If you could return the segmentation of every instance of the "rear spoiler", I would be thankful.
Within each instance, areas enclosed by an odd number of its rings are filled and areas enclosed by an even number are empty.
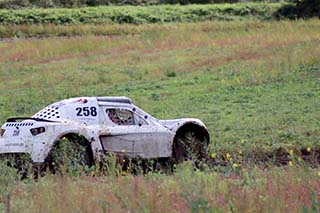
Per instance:
[[[13,118],[9,118],[8,117],[7,122],[17,122],[17,120],[32,120],[42,122],[56,122],[54,121],[48,120],[39,118],[25,117],[15,117]]]

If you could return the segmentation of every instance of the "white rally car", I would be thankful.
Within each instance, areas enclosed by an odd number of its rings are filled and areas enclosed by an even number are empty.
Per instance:
[[[204,160],[208,157],[207,148],[210,140],[208,131],[204,124],[198,119],[191,118],[170,120],[158,120],[134,105],[130,99],[126,97],[80,97],[63,100],[52,104],[46,107],[31,117],[21,118],[9,118],[5,124],[3,124],[0,130],[0,155],[16,155],[27,154],[30,156],[33,163],[47,163],[52,164],[56,163],[59,154],[69,155],[73,158],[77,158],[83,164],[90,165],[100,160],[103,154],[110,152],[130,158],[154,159],[163,158],[169,158],[178,163],[187,160]],[[71,149],[67,149],[63,148],[64,143],[69,143]]]

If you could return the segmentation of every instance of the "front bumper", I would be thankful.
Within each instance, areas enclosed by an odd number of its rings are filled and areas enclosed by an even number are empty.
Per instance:
[[[8,140],[3,138],[0,138],[0,154],[11,153],[30,153],[30,152],[27,145],[22,141],[21,140],[14,142]]]

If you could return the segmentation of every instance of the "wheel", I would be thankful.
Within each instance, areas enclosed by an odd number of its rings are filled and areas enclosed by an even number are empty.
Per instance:
[[[175,138],[173,145],[173,156],[174,160],[176,163],[180,163],[184,161],[192,161],[195,166],[198,166],[201,162],[205,162],[208,158],[208,142],[204,136],[200,134],[199,133],[198,131],[190,129],[192,130],[190,130],[179,132]]]
[[[85,170],[86,167],[92,166],[93,162],[93,158],[90,146],[86,139],[84,137],[76,135],[68,135],[56,141],[47,158],[46,163],[48,164],[49,168],[52,173],[58,173],[62,174],[62,172],[73,173],[80,173]]]

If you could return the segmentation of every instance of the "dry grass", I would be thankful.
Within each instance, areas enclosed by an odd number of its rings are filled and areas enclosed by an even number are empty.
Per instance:
[[[239,61],[248,61],[248,66],[258,66],[262,63],[266,63],[270,70],[274,70],[279,63],[285,63],[296,64],[310,60],[318,55],[319,39],[320,32],[315,30],[315,26],[320,27],[317,20],[308,23],[302,22],[262,23],[258,22],[246,23],[230,23],[231,26],[240,25],[230,29],[227,25],[225,29],[220,22],[214,23],[167,25],[154,27],[154,32],[146,32],[133,36],[87,36],[68,38],[21,39],[16,39],[0,42],[1,53],[0,58],[2,80],[8,82],[2,86],[15,85],[16,75],[23,77],[22,85],[33,81],[34,76],[43,76],[46,72],[53,79],[54,83],[63,82],[66,70],[78,79],[78,70],[86,69],[91,70],[95,67],[113,67],[117,69],[132,69],[130,76],[141,76],[147,80],[161,77],[168,69],[186,73],[196,72],[200,68],[206,68]],[[107,73],[111,79],[115,78],[122,81],[119,72]],[[33,69],[33,74],[17,71],[22,69]],[[39,79],[39,87],[45,86],[43,79]],[[12,70],[17,70],[13,76]],[[138,29],[143,27],[137,25]],[[112,80],[113,84],[118,83]],[[147,75],[143,72],[147,70]],[[299,47],[305,44],[303,48]]]
[[[168,176],[154,173],[143,176],[133,176],[129,175],[123,176],[91,177],[85,176],[77,178],[54,176],[48,176],[36,182],[31,182],[27,184],[19,183],[9,192],[11,196],[11,209],[15,212],[126,212],[193,212],[206,211],[213,212],[217,211],[246,212],[301,212],[303,208],[310,209],[314,208],[319,209],[320,205],[319,201],[320,197],[318,193],[320,189],[319,175],[317,171],[299,166],[295,166],[284,168],[275,168],[268,170],[262,170],[257,167],[233,170],[223,175],[212,171],[205,172],[193,171],[188,163],[179,167],[176,175]]]

